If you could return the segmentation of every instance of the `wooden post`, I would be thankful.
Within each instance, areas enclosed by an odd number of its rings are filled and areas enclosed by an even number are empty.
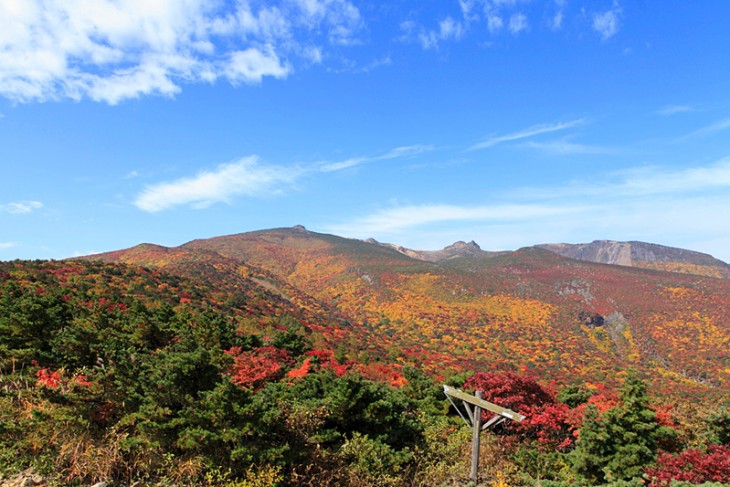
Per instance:
[[[472,440],[472,460],[470,478],[476,486],[478,482],[478,469],[479,463],[480,441],[482,422],[482,410],[478,405],[474,405],[473,433]],[[476,398],[482,399],[482,391],[475,391]]]
[[[508,419],[520,422],[524,420],[525,416],[506,408],[494,404],[484,400],[482,391],[476,391],[475,397],[460,390],[444,384],[443,386],[445,395],[453,407],[468,426],[472,427],[473,434],[472,439],[472,462],[470,475],[470,479],[476,485],[478,482],[478,471],[480,444],[480,436],[482,429],[487,429]],[[484,424],[482,424],[482,410],[490,411],[496,415]],[[466,417],[454,401],[454,399],[460,399],[462,402],[467,415]]]

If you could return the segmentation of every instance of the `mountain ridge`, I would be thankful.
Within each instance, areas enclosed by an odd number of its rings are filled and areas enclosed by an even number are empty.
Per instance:
[[[723,278],[730,278],[730,265],[706,253],[652,243],[637,241],[595,240],[589,243],[572,244],[560,243],[537,244],[532,247],[544,249],[565,257],[585,261],[611,265],[617,265],[671,272],[684,273]],[[458,241],[439,250],[417,250],[390,243],[383,243],[371,238],[364,241],[392,249],[402,254],[415,259],[438,263],[446,260],[464,257],[493,257],[507,254],[513,251],[485,251],[474,241]]]
[[[589,243],[575,244],[560,243],[556,244],[541,244],[536,246],[570,258],[587,261],[612,265],[618,265],[673,272],[694,274],[722,278],[730,278],[730,265],[708,254],[690,250],[651,243],[636,241],[623,242],[610,240],[595,240]]]
[[[564,384],[578,377],[595,382],[613,383],[625,368],[637,368],[652,379],[656,389],[703,395],[730,390],[730,328],[724,319],[730,312],[730,279],[591,262],[569,258],[538,246],[494,254],[481,250],[475,242],[458,242],[439,254],[424,254],[433,261],[410,256],[390,245],[311,232],[302,227],[265,230],[197,240],[172,248],[147,245],[86,258],[158,267],[172,273],[195,277],[202,274],[210,283],[220,282],[221,299],[233,299],[243,289],[247,296],[268,296],[267,281],[278,290],[277,297],[293,304],[280,303],[278,313],[306,313],[306,325],[319,329],[326,324],[326,341],[362,361],[371,356],[413,364],[435,374],[473,370],[527,370]],[[240,281],[258,271],[260,278]]]

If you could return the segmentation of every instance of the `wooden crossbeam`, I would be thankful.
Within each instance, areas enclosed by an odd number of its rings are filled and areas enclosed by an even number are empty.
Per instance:
[[[524,420],[525,416],[506,408],[497,405],[482,399],[482,391],[477,391],[475,397],[460,390],[447,385],[443,385],[444,392],[450,402],[467,425],[472,428],[472,462],[470,474],[470,479],[476,483],[478,479],[478,471],[480,440],[480,435],[482,431],[498,424],[508,419],[520,422]],[[495,416],[482,425],[482,410],[487,410],[495,414]],[[461,410],[454,401],[455,399],[461,400],[468,416],[468,420],[462,413]]]
[[[524,420],[525,416],[506,408],[497,405],[477,397],[471,395],[460,390],[447,385],[443,385],[444,392],[447,396],[456,398],[473,405],[490,411],[504,418],[520,422]]]

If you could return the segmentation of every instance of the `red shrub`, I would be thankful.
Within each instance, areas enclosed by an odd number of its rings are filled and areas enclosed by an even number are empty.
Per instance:
[[[234,362],[231,373],[233,381],[238,385],[242,387],[253,388],[258,388],[271,381],[276,380],[281,377],[284,367],[290,366],[293,362],[292,358],[286,350],[279,349],[269,346],[254,349],[249,351],[241,351],[241,347],[233,347],[225,352],[234,358]]]
[[[556,448],[567,448],[573,443],[573,426],[569,423],[570,407],[557,402],[554,395],[539,384],[535,378],[511,373],[500,374],[486,373],[477,373],[466,381],[464,387],[468,389],[481,390],[483,394],[483,399],[503,407],[508,408],[527,416],[521,423],[510,422],[504,426],[507,433],[534,439],[542,444]],[[484,411],[484,421],[489,419],[495,415]]]
[[[705,482],[728,482],[730,478],[730,446],[713,445],[705,452],[698,449],[688,449],[675,456],[666,452],[661,453],[653,467],[647,468],[644,472],[651,478],[650,487],[664,487],[669,486],[672,479],[697,484]]]

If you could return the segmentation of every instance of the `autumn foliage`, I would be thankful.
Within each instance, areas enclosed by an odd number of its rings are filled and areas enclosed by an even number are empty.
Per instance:
[[[256,348],[249,351],[242,351],[241,347],[233,347],[225,352],[232,357],[234,361],[231,371],[231,375],[234,382],[241,387],[256,388],[261,386],[266,383],[277,379],[284,375],[284,370],[293,363],[293,359],[286,350],[278,349],[271,346]]]
[[[534,377],[522,376],[512,373],[499,374],[479,372],[470,377],[464,384],[466,388],[483,392],[483,399],[523,414],[527,418],[519,423],[511,422],[507,424],[506,429],[507,434],[517,435],[525,439],[533,439],[542,445],[562,449],[572,446],[573,436],[573,426],[569,421],[569,407],[564,404],[558,403],[553,393],[542,387]],[[490,419],[494,414],[484,410],[483,414],[485,422]]]
[[[660,454],[655,466],[646,469],[646,473],[651,480],[650,487],[668,487],[672,480],[683,481],[693,484],[700,484],[704,482],[730,482],[730,446],[710,445],[706,451],[698,449],[689,449],[677,454],[673,454],[665,452]]]
[[[175,249],[146,245],[102,256],[108,263],[80,261],[0,263],[0,476],[33,467],[47,474],[61,472],[60,484],[87,484],[104,480],[126,485],[141,482],[182,485],[459,485],[467,470],[469,435],[443,395],[441,383],[484,392],[484,399],[525,414],[524,422],[506,422],[485,435],[485,481],[497,485],[588,485],[608,481],[671,483],[727,480],[727,398],[730,393],[729,280],[574,262],[534,249],[484,258],[455,258],[439,263],[417,261],[383,246],[302,231],[279,230],[192,243]],[[619,390],[628,383],[635,385],[637,400]],[[638,373],[628,382],[627,369]]]

